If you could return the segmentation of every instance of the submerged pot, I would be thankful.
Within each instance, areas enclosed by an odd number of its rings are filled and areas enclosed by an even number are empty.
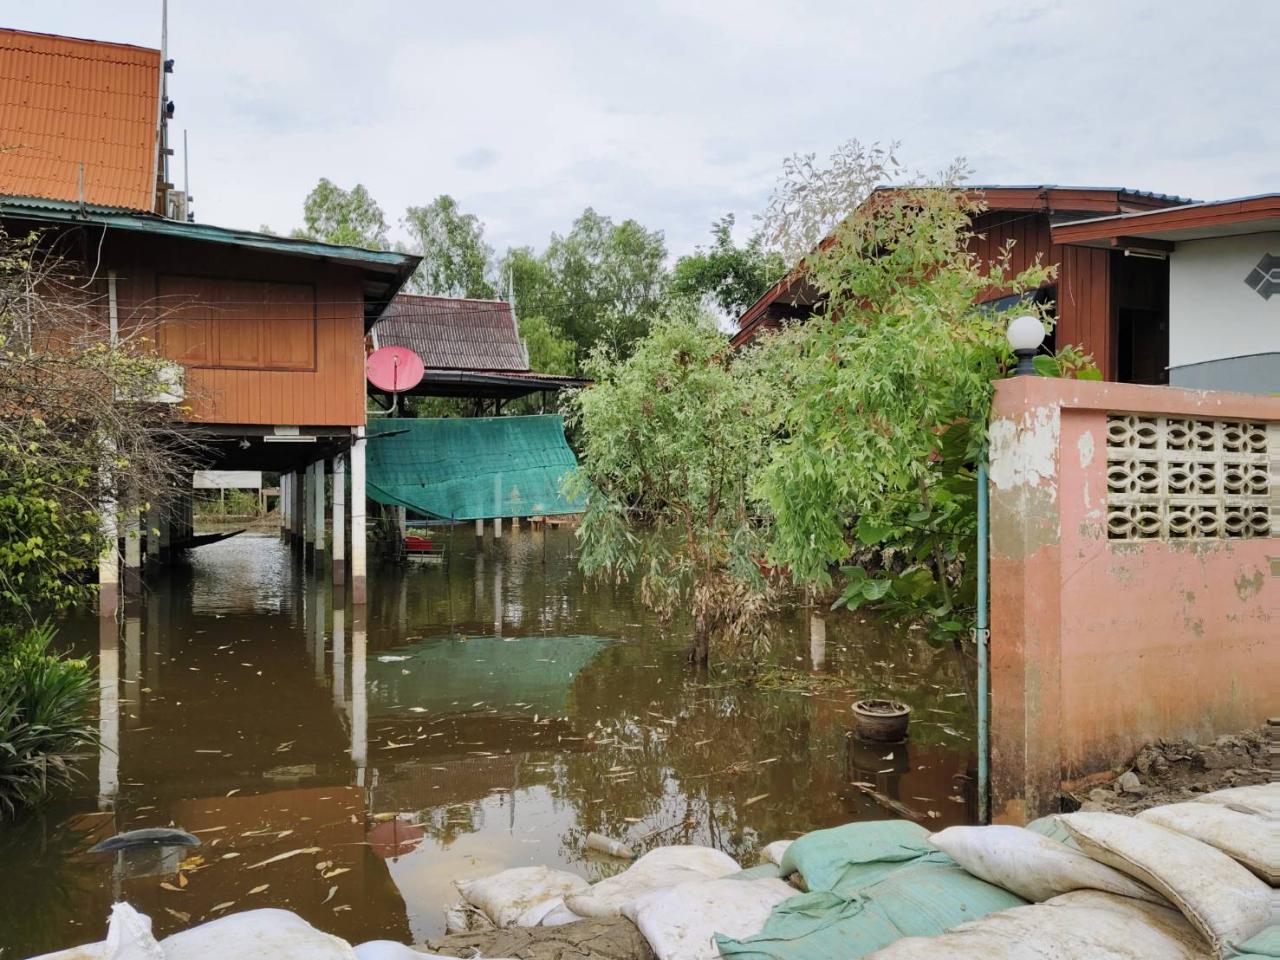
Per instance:
[[[905,739],[907,731],[910,712],[910,708],[900,702],[885,700],[862,700],[854,703],[852,710],[854,717],[854,732],[860,739],[882,742],[896,742]]]

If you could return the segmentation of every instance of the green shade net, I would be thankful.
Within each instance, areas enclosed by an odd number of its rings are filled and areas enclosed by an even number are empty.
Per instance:
[[[439,419],[392,419],[372,421],[368,424],[367,471],[367,495],[383,505],[404,507],[420,514],[443,519],[466,520],[582,513],[583,500],[567,498],[561,482],[577,470],[577,462],[565,439],[563,418],[555,415],[510,417]]]

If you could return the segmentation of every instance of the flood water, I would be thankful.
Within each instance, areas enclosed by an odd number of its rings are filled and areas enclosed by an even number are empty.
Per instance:
[[[867,623],[857,614],[796,609],[783,617],[770,657],[776,664],[833,681],[765,687],[696,673],[684,662],[685,630],[658,625],[626,588],[583,585],[569,531],[513,531],[478,550],[469,528],[447,530],[448,562],[372,570],[369,603],[358,611],[335,599],[326,577],[305,576],[279,539],[248,534],[195,550],[117,624],[86,618],[64,624],[63,640],[99,664],[102,752],[82,764],[87,775],[73,793],[0,830],[0,954],[6,960],[102,938],[111,901],[124,898],[151,917],[159,937],[229,912],[266,906],[288,908],[353,943],[375,938],[419,941],[443,931],[443,909],[457,898],[451,882],[514,866],[546,863],[599,879],[620,866],[583,850],[587,831],[601,832],[642,850],[666,843],[710,843],[750,866],[764,843],[852,820],[892,816],[854,784],[867,784],[921,813],[929,827],[973,821],[971,706],[957,657],[892,626]],[[914,708],[908,744],[868,746],[849,736],[851,701],[877,693],[903,699]],[[172,825],[195,833],[202,846],[128,855],[89,854],[92,844],[121,831]]]

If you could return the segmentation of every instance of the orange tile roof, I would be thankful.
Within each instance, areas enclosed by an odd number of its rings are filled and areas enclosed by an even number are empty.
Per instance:
[[[152,49],[0,28],[0,195],[80,200],[80,165],[84,167],[84,200],[89,203],[147,211],[155,207],[160,51]]]

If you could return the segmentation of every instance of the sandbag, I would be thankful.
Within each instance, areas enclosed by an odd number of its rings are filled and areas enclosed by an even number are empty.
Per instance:
[[[870,955],[867,960],[1061,960],[1205,960],[1212,955],[1196,930],[1175,909],[1099,891],[1076,891],[1039,904],[997,912],[936,937],[912,937],[901,940]]]
[[[950,856],[969,873],[1014,893],[1036,904],[1079,889],[1095,889],[1168,906],[1163,897],[1114,868],[1098,862],[1078,851],[1040,834],[1015,826],[992,825],[973,827],[958,826],[947,828],[930,836],[930,843]]]
[[[1231,960],[1275,960],[1280,957],[1280,925],[1272,925],[1244,943],[1239,944],[1235,951],[1228,954]]]
[[[724,879],[739,881],[748,881],[764,879],[783,879],[777,863],[765,862],[726,876]]]
[[[796,890],[779,878],[743,882],[722,878],[685,883],[648,894],[630,902],[623,909],[624,916],[634,922],[660,960],[716,960],[719,956],[714,937],[719,934],[731,937],[747,937],[759,933],[776,905],[796,895]]]
[[[1034,820],[1024,825],[1026,829],[1062,843],[1075,851],[1080,849],[1069,831],[1056,814],[1052,814]]]
[[[1275,818],[1280,818],[1280,781],[1270,783],[1223,789],[1198,797],[1195,802],[1228,805],[1246,811],[1260,814]]]
[[[933,936],[958,925],[1026,902],[1013,894],[967,873],[943,854],[934,850],[932,856],[944,862],[922,859],[902,865],[881,880],[864,885],[849,898],[829,890],[795,896],[776,907],[759,935],[743,938],[717,937],[717,945],[723,957],[743,960],[856,960],[905,936]]]
[[[760,854],[760,864],[771,863],[781,866],[783,856],[794,841],[790,840],[778,840],[770,843],[761,849]]]
[[[481,931],[495,928],[493,923],[482,910],[464,901],[459,901],[446,907],[444,913],[446,934],[457,934]]]
[[[172,935],[160,942],[165,960],[209,960],[213,958],[235,958],[239,960],[357,960],[353,948],[345,941],[316,929],[296,914],[286,910],[265,908],[228,915]]]
[[[936,859],[946,859],[928,843],[929,831],[907,820],[853,822],[839,827],[811,832],[794,841],[781,857],[780,869],[784,877],[800,871],[810,892],[829,891],[851,896],[861,885],[879,880],[893,872],[901,863],[932,855]]]
[[[363,943],[354,947],[355,956],[360,960],[457,960],[459,959],[438,954],[422,952],[403,944],[388,940],[378,940]]]
[[[587,881],[575,874],[542,866],[512,868],[477,880],[456,881],[455,885],[466,901],[479,909],[499,928],[511,926],[536,926],[545,914],[556,907],[565,895],[588,888]]]
[[[729,856],[713,848],[697,846],[670,846],[656,848],[642,856],[623,872],[594,884],[587,890],[564,896],[566,906],[578,916],[590,918],[605,918],[619,916],[627,903],[653,891],[673,887],[681,883],[716,878],[737,872],[740,866]]]
[[[1218,849],[1144,820],[1107,813],[1080,812],[1061,816],[1086,854],[1119,870],[1155,889],[1175,905],[1209,942],[1215,953],[1221,956],[1230,945],[1244,942],[1270,924],[1271,896],[1268,886]]]
[[[153,935],[150,918],[140,913],[126,902],[114,903],[109,917],[107,936],[105,940],[43,955],[33,960],[164,960],[164,953]]]
[[[1207,844],[1223,852],[1272,886],[1280,885],[1280,822],[1265,815],[1242,812],[1237,807],[1216,803],[1184,802],[1153,807],[1138,814],[1138,819],[1153,823]]]
[[[554,907],[543,916],[537,925],[547,927],[558,926],[579,921],[584,919],[571,911],[565,904],[562,897],[558,899]]]

